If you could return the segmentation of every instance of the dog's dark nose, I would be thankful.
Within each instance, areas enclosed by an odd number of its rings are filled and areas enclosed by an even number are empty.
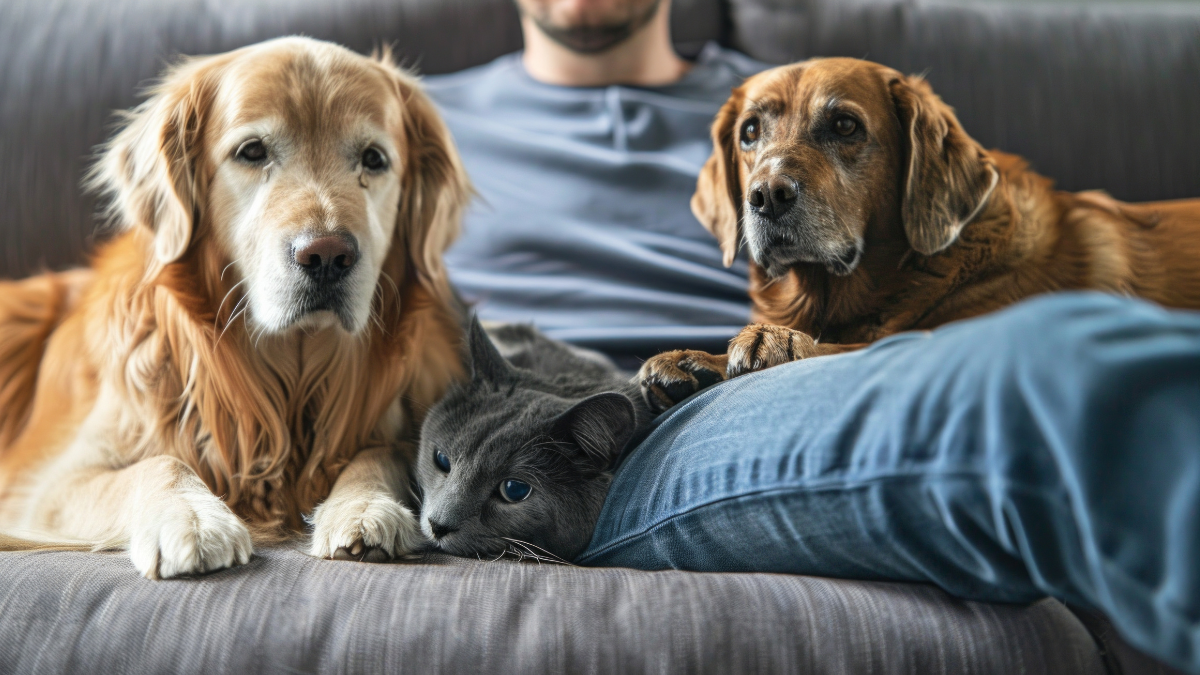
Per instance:
[[[358,248],[356,239],[348,234],[318,236],[303,236],[293,242],[292,250],[295,263],[300,267],[316,282],[331,282],[338,281],[352,269],[358,259]]]
[[[752,210],[761,215],[774,219],[782,216],[792,207],[796,200],[797,194],[795,183],[789,178],[782,176],[773,176],[765,180],[759,181],[750,187],[747,200]]]
[[[429,522],[430,528],[435,538],[439,539],[453,532],[457,531],[457,528],[444,525],[435,521],[431,520]]]

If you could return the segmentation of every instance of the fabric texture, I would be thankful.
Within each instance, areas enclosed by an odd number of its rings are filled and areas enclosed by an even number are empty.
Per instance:
[[[528,75],[517,53],[461,73],[430,78],[425,83],[451,129],[479,196],[464,220],[464,234],[446,256],[452,282],[486,320],[534,323],[548,336],[608,352],[649,356],[665,349],[683,347],[721,350],[749,320],[745,262],[726,270],[717,242],[697,221],[688,208],[700,169],[711,153],[708,127],[732,88],[766,66],[711,43],[701,52],[691,71],[675,84],[652,89],[622,86],[568,88],[541,84]]]
[[[1200,365],[1200,312],[1168,311],[1146,302],[1096,293],[1067,293],[1038,298],[986,317],[888,338],[863,351],[797,362],[720,384],[673,409],[618,469],[583,564],[659,569],[774,572],[935,583],[959,598],[1024,603],[1045,594],[1104,612],[1131,643],[1180,667],[1200,673]]]
[[[1091,636],[1061,604],[1049,599],[1026,605],[987,605],[954,600],[932,587],[773,575],[732,575],[585,569],[504,561],[482,562],[437,556],[421,564],[380,565],[316,560],[289,549],[263,550],[246,566],[194,579],[151,582],[139,577],[123,554],[37,553],[0,555],[0,673],[434,673],[678,673],[912,674],[1087,675],[1105,673]]]

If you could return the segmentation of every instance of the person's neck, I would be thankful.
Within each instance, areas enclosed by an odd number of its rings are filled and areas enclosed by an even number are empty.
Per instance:
[[[523,63],[530,76],[543,83],[561,86],[584,87],[595,87],[619,84],[648,87],[667,85],[678,81],[692,66],[675,53],[670,40],[668,3],[664,2],[656,16],[628,39],[601,53],[585,54],[570,50],[549,37],[528,17],[522,17],[522,26],[525,40]]]

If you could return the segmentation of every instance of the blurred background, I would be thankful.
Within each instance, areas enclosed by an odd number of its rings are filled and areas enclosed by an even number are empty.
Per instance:
[[[674,0],[672,24],[678,51],[689,56],[711,39],[773,64],[821,55],[864,57],[909,72],[925,73],[941,96],[956,108],[966,130],[983,144],[1026,156],[1036,169],[1069,190],[1104,188],[1120,199],[1138,201],[1200,196],[1200,0],[1121,0],[1097,2],[1082,0]],[[114,111],[135,105],[138,91],[176,55],[220,52],[280,35],[303,34],[340,43],[363,53],[390,43],[403,63],[425,74],[445,73],[483,63],[523,46],[513,0],[3,0],[0,13],[0,278],[80,264],[95,226],[94,203],[79,187],[93,148],[110,134]]]

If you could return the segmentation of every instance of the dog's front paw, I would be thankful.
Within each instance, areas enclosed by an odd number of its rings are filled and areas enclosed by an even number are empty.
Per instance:
[[[248,562],[253,552],[251,537],[247,528],[225,503],[201,485],[199,489],[189,489],[147,506],[133,524],[130,541],[130,556],[135,567],[143,576],[152,579],[164,579],[213,571]]]
[[[331,498],[316,508],[312,515],[313,535],[310,554],[316,557],[371,562],[385,562],[417,550],[423,542],[416,519],[410,510],[393,499],[384,495],[363,496],[343,499]]]
[[[780,326],[768,324],[752,324],[743,329],[730,343],[726,373],[727,377],[731,378],[811,356],[816,344],[814,339],[805,333]]]
[[[660,413],[699,391],[725,380],[726,355],[715,355],[693,350],[677,350],[659,354],[647,360],[638,372],[637,378],[644,399],[653,412]]]

